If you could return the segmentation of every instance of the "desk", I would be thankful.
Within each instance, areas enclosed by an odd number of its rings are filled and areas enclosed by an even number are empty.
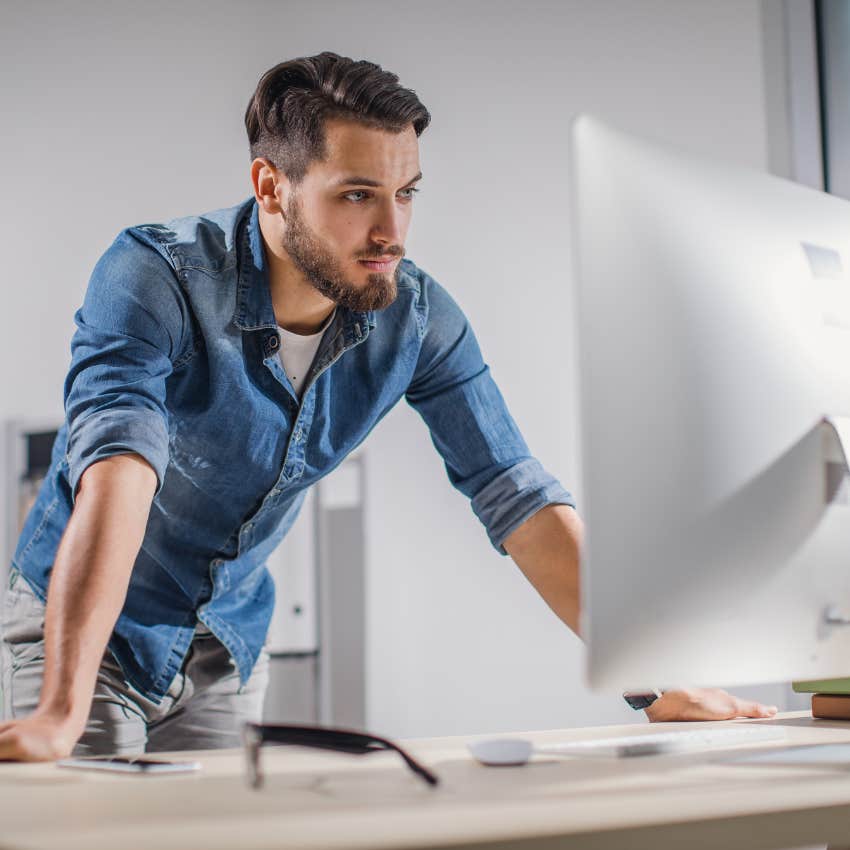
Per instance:
[[[815,844],[850,847],[850,769],[759,767],[718,763],[718,754],[682,755],[626,759],[556,759],[540,757],[526,767],[484,768],[467,756],[464,737],[405,741],[411,752],[440,774],[442,785],[429,789],[391,753],[355,756],[287,748],[263,749],[266,786],[258,792],[245,786],[241,753],[232,750],[195,753],[204,766],[200,774],[151,777],[77,772],[48,765],[0,764],[0,849],[63,850],[241,850],[249,848],[359,848],[478,848],[484,850],[579,848],[585,850],[789,848]],[[766,722],[784,724],[791,744],[850,741],[850,725],[813,720],[805,713],[793,713]],[[546,742],[649,730],[645,725],[530,733],[527,737]]]

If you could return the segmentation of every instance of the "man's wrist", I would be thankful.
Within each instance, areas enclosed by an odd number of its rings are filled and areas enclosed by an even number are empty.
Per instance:
[[[51,688],[46,688],[43,692],[37,708],[35,714],[59,728],[81,735],[85,728],[90,711],[93,698],[88,696],[72,695],[72,687],[64,693],[53,694]],[[92,685],[92,695],[94,691],[94,685]]]

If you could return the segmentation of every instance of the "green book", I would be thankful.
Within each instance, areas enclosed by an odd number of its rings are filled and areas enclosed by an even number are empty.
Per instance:
[[[850,678],[838,678],[834,679],[799,681],[792,682],[792,687],[795,692],[800,693],[816,693],[842,695],[850,695]]]

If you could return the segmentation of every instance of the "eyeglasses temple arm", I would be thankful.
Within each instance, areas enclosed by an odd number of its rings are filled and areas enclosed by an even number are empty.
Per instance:
[[[439,778],[392,741],[377,736],[343,730],[303,728],[296,726],[269,726],[246,724],[253,732],[254,739],[258,743],[267,742],[346,752],[350,754],[366,754],[377,751],[376,743],[382,748],[394,751],[403,759],[410,769],[432,786],[439,785]]]

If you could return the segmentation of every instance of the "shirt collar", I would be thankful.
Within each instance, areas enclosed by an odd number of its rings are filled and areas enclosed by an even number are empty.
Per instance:
[[[243,232],[239,243],[241,248],[233,323],[244,330],[256,330],[277,327],[271,296],[263,240],[259,224],[258,205],[254,200],[246,203],[247,218],[243,218],[240,224]],[[338,327],[347,343],[363,339],[375,325],[375,311],[355,312],[338,305],[333,325]]]

